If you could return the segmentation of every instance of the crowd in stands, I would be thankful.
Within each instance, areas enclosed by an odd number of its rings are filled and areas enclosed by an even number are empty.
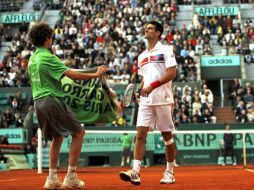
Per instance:
[[[202,5],[211,4],[211,1],[209,0],[179,0],[177,1],[179,5],[193,5],[191,4],[198,5]]]
[[[187,85],[182,88],[180,88],[176,86],[173,88],[174,99],[175,103],[173,114],[173,116],[176,122],[176,124],[197,123],[216,123],[216,117],[214,116],[214,112],[213,103],[214,99],[212,91],[207,87],[206,81],[203,81],[201,91],[198,87],[194,87],[194,89]]]
[[[28,1],[26,0],[0,0],[0,12],[18,12],[25,1]]]
[[[253,84],[250,84],[252,83],[248,81],[242,84],[241,83],[239,79],[234,79],[234,84],[232,87],[229,98],[231,99],[233,108],[234,108],[236,120],[241,123],[247,123],[254,122],[254,91]]]
[[[24,100],[23,102],[22,94],[20,90],[19,90],[15,93],[10,93],[9,97],[8,98],[7,104],[4,109],[0,111],[2,111],[0,121],[0,128],[8,128],[11,126],[18,128],[24,127],[23,126],[24,119],[23,117],[21,113],[22,113],[22,109],[24,105]]]
[[[127,1],[119,1],[115,0],[109,1],[90,1],[58,0],[56,1],[46,1],[46,5],[48,9],[61,9],[59,19],[54,28],[54,40],[52,48],[52,52],[63,60],[71,60],[70,67],[78,69],[85,69],[104,64],[108,65],[112,74],[110,77],[110,81],[115,84],[127,84],[130,82],[139,82],[139,78],[137,74],[137,57],[146,47],[145,40],[143,34],[143,28],[146,23],[151,20],[160,20],[163,24],[165,29],[162,38],[162,42],[173,46],[178,64],[178,72],[176,81],[184,82],[197,81],[197,72],[198,68],[195,59],[195,55],[212,55],[212,48],[210,42],[211,35],[218,35],[218,43],[222,45],[226,50],[226,54],[239,53],[244,54],[247,60],[247,55],[242,52],[245,48],[249,48],[250,52],[254,50],[253,44],[254,38],[253,25],[251,19],[246,20],[242,27],[239,17],[220,16],[216,17],[202,17],[194,14],[193,21],[190,25],[182,25],[179,29],[176,25],[176,16],[179,10],[178,5],[188,5],[193,3],[201,5],[206,4],[211,4],[210,0],[188,0],[176,1],[172,0],[158,1],[131,0]],[[23,23],[15,34],[13,34],[10,25],[0,26],[0,36],[6,41],[13,42],[0,64],[0,87],[18,87],[29,86],[29,81],[27,73],[27,66],[30,55],[34,52],[34,48],[27,38],[29,26]],[[174,91],[177,104],[175,111],[175,116],[180,123],[197,122],[209,123],[213,121],[213,96],[211,91],[206,90],[198,88],[179,92],[175,89]],[[33,0],[34,4],[43,2],[40,0]],[[251,60],[254,60],[254,56],[249,56]]]
[[[218,38],[217,43],[222,47],[221,51],[221,55],[234,55],[239,54],[243,55],[246,63],[254,63],[254,27],[253,22],[250,17],[245,20],[242,24],[242,22],[238,15],[234,16],[198,16],[196,13],[193,18],[193,23],[190,24],[189,28],[192,29],[193,27],[196,29],[202,28],[203,32],[203,39],[198,39],[200,45],[196,45],[196,52],[203,54],[212,54],[212,48],[210,43],[210,39],[211,35],[217,35]]]

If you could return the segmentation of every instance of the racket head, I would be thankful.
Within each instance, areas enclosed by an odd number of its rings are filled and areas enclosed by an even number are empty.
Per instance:
[[[129,84],[125,90],[123,97],[123,103],[125,107],[128,107],[131,103],[133,101],[134,95],[135,85],[133,84]]]

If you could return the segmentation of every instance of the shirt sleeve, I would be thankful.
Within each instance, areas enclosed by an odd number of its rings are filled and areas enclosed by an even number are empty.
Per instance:
[[[64,65],[64,63],[56,56],[51,54],[50,53],[49,58],[45,59],[45,56],[43,62],[44,62],[43,67],[43,69],[45,69],[51,77],[59,81],[61,80],[63,74],[68,68],[68,67]]]
[[[165,45],[164,50],[164,56],[166,68],[172,67],[177,65],[177,64],[174,53],[173,52],[173,46],[171,46]]]

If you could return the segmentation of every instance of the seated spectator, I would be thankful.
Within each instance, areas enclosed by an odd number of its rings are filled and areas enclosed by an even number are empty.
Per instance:
[[[254,122],[254,106],[252,105],[253,106],[247,109],[247,114],[248,122]]]
[[[204,92],[204,94],[202,94],[200,98],[201,98],[201,102],[202,104],[206,104],[208,107],[209,104],[213,104],[213,99],[214,101],[213,97],[212,93],[211,95],[210,92],[207,88]]]
[[[242,113],[242,111],[243,109],[246,113],[246,106],[243,100],[240,100],[237,105],[236,108],[236,117],[237,121],[239,117]]]
[[[205,43],[203,50],[203,54],[206,55],[212,55],[212,53],[210,45],[206,44]]]
[[[245,85],[243,92],[243,94],[247,94],[247,91],[251,91],[249,92],[254,95],[254,91],[253,87],[252,87],[250,82],[246,82]]]
[[[15,120],[16,128],[22,128],[23,127],[23,123],[24,121],[21,116],[19,112],[16,112],[15,115]]]
[[[192,122],[195,123],[202,123],[203,121],[202,120],[202,116],[200,110],[196,109],[197,110],[194,110],[192,117]]]
[[[211,123],[211,115],[208,109],[205,109],[202,117],[203,123]]]
[[[12,124],[14,120],[12,110],[9,108],[8,108],[4,111],[3,116],[5,119],[3,120],[7,121],[7,124],[10,125]]]
[[[3,145],[9,145],[8,139],[7,136],[5,136],[1,135],[0,138],[0,144]]]
[[[196,114],[201,115],[201,111],[202,105],[200,101],[200,98],[199,97],[195,97],[195,99],[193,103],[192,104],[192,114]]]
[[[244,110],[241,110],[240,114],[236,117],[236,120],[241,123],[247,123],[248,122],[248,118],[247,115],[246,110],[242,109]]]
[[[7,163],[8,161],[8,157],[5,156],[1,150],[0,148],[0,163],[3,162],[3,163]],[[1,143],[0,142],[0,144],[1,144]]]
[[[250,107],[252,106],[250,105],[252,105],[254,100],[254,96],[252,92],[251,93],[251,89],[247,89],[247,93],[243,96],[243,100],[245,101],[247,109]]]

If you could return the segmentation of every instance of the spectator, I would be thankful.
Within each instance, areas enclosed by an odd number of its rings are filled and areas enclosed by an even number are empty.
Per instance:
[[[7,163],[8,161],[8,159],[1,150],[0,148],[0,163],[3,162],[3,163]]]
[[[22,128],[23,127],[23,123],[24,121],[21,116],[19,112],[16,112],[15,114],[15,118],[16,128]]]

